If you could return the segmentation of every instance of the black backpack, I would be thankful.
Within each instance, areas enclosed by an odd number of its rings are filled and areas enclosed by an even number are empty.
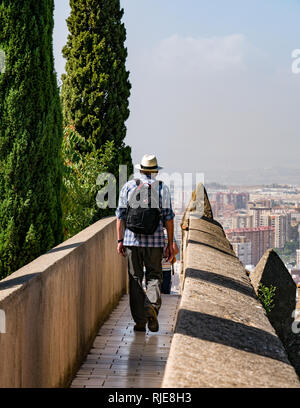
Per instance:
[[[153,186],[157,185],[157,181],[152,184],[148,183],[142,184],[140,180],[136,180],[136,184],[137,186],[131,196],[127,206],[126,223],[126,228],[137,234],[150,235],[154,234],[159,224],[161,217],[161,198],[160,193],[162,185],[162,181],[159,181],[159,195]]]

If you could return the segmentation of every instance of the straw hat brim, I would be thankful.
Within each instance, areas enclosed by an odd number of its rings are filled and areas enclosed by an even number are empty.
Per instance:
[[[139,170],[146,172],[156,172],[162,169],[163,169],[163,167],[157,166],[156,168],[148,169],[142,168],[140,164],[136,164],[134,167]]]

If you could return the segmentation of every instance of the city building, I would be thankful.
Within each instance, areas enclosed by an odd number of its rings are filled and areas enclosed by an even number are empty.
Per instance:
[[[247,239],[243,236],[236,236],[232,239],[231,243],[235,252],[235,253],[239,259],[245,266],[251,264],[252,256],[251,246],[251,242],[246,240]]]
[[[277,214],[271,216],[272,224],[270,224],[274,227],[275,233],[275,240],[274,244],[276,248],[284,248],[285,245],[288,240],[288,215]]]
[[[222,226],[224,230],[228,229],[232,229],[233,227],[232,222],[232,218],[230,217],[224,217],[222,216],[215,219],[222,225]]]
[[[261,227],[273,227],[275,232],[274,243],[275,248],[284,248],[285,244],[289,240],[291,220],[291,213],[274,213],[270,211],[269,212],[265,212],[260,215],[256,219],[254,223]]]
[[[235,242],[238,237],[244,237],[245,242],[251,242],[251,262],[247,262],[250,264],[256,265],[266,250],[274,247],[275,235],[273,227],[269,226],[264,227],[248,228],[243,228],[231,229],[225,230],[226,235],[230,242]]]
[[[241,228],[252,228],[253,226],[253,218],[251,215],[245,214],[239,214],[232,217],[232,229]]]
[[[261,223],[262,216],[263,217],[265,217],[270,215],[270,213],[271,209],[268,207],[261,207],[255,206],[251,206],[248,208],[248,212],[251,217],[252,215],[252,226],[254,227],[258,227],[262,226]]]
[[[300,270],[300,249],[297,249],[296,252],[296,268],[299,268]]]
[[[246,189],[243,187],[225,187],[221,190],[217,189],[209,192],[209,196],[215,219],[220,222],[226,232],[231,237],[240,235],[238,231],[235,235],[232,230],[246,229],[250,230],[244,235],[251,243],[252,259],[251,264],[256,264],[265,249],[273,247],[283,249],[288,241],[294,241],[298,238],[300,243],[300,187],[290,186],[283,186],[274,184],[269,186],[254,186]],[[287,264],[292,264],[294,261],[294,254],[290,256],[290,260],[286,259]],[[239,251],[239,245],[236,245],[236,251]]]
[[[269,209],[269,211],[272,207],[272,201],[269,199],[261,199],[259,200],[254,200],[248,201],[247,206],[248,211],[252,208]]]
[[[296,268],[297,269],[292,269],[291,271],[291,275],[293,279],[296,284],[296,285],[300,284],[300,269]]]
[[[243,193],[236,193],[235,198],[235,208],[238,209],[245,209],[247,208],[247,204],[249,200],[249,193],[245,192],[241,192]]]

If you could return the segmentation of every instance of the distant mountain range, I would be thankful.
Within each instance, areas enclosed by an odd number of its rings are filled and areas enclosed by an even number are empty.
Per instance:
[[[258,169],[242,170],[238,170],[211,171],[205,173],[205,184],[212,183],[222,184],[229,185],[252,185],[275,184],[275,183],[279,184],[300,185],[300,168],[271,167],[273,168]]]

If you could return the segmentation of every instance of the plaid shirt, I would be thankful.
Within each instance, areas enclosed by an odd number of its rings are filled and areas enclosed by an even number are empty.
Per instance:
[[[162,206],[162,219],[153,235],[136,234],[125,227],[125,232],[123,244],[125,246],[156,247],[164,247],[165,243],[163,227],[165,221],[173,219],[175,215],[172,209],[171,199],[169,189],[164,183],[161,190]],[[126,216],[127,206],[131,195],[137,186],[135,180],[129,180],[123,187],[120,193],[118,208],[117,207],[116,214],[117,218],[126,221]],[[156,179],[149,176],[141,174],[139,178],[142,182],[152,184]]]

